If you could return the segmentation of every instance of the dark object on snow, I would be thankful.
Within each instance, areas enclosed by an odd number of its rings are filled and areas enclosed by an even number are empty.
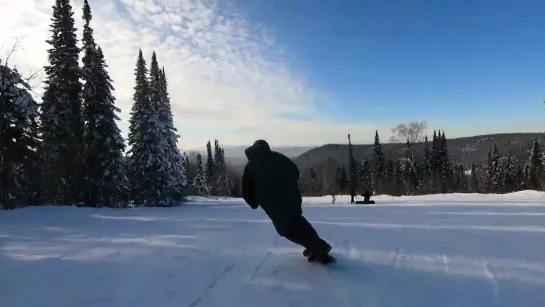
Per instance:
[[[336,262],[336,259],[328,253],[331,251],[331,247],[330,247],[325,251],[321,253],[312,253],[307,249],[304,250],[303,253],[304,256],[307,257],[308,262],[314,263],[318,263],[324,265],[329,265]]]
[[[308,262],[315,263],[319,263],[319,264],[327,266],[336,262],[336,260],[333,256],[328,253],[316,254],[311,254],[309,253],[305,250]]]
[[[275,228],[279,235],[310,250],[317,252],[324,251],[329,245],[319,237],[317,233],[302,215],[302,200],[298,185],[300,173],[296,165],[287,157],[271,150],[267,142],[263,140],[257,140],[254,144],[246,149],[245,153],[248,159],[242,178],[242,192],[244,200],[255,210],[260,206],[271,219]]]
[[[371,200],[370,199],[371,194],[368,190],[364,190],[366,191],[361,195],[365,198],[364,199],[363,201],[356,201],[356,204],[375,204],[375,201]]]

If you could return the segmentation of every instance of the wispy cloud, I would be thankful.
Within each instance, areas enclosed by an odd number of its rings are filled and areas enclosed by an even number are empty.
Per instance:
[[[133,74],[137,51],[140,46],[149,60],[152,50],[157,51],[160,63],[166,67],[175,122],[181,135],[180,146],[184,148],[202,147],[208,139],[219,138],[222,143],[229,144],[249,143],[258,138],[266,138],[275,144],[315,144],[344,141],[349,130],[356,134],[361,134],[366,140],[371,139],[376,128],[373,124],[352,126],[327,123],[317,119],[324,118],[316,104],[318,97],[317,93],[306,84],[304,77],[293,72],[284,60],[283,49],[265,29],[249,22],[241,13],[231,6],[205,0],[90,0],[96,39],[103,49],[114,84],[117,101],[122,110],[120,127],[126,135],[132,102]],[[9,49],[15,38],[19,38],[19,48],[11,60],[22,70],[38,70],[46,64],[51,10],[54,0],[0,0],[0,40],[4,45],[2,51]],[[77,26],[80,34],[82,29],[81,12],[82,0],[73,1]],[[309,118],[314,120],[302,121],[292,118]]]

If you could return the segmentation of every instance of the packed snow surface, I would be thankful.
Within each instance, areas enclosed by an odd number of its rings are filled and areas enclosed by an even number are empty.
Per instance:
[[[330,205],[331,197],[305,198],[304,213],[321,235],[333,245],[339,263],[330,268],[309,264],[302,255],[302,249],[278,236],[262,210],[253,210],[239,199],[205,199],[193,197],[188,205],[175,208],[104,209],[39,207],[0,212],[0,307],[121,306],[139,307],[270,306],[351,306],[380,307],[399,306],[434,307],[545,306],[545,193],[525,191],[506,195],[453,194],[406,197],[376,196],[377,205],[350,205],[348,196],[338,196],[336,205]]]

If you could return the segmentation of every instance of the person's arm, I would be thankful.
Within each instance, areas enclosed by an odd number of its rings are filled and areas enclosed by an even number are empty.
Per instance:
[[[253,209],[257,209],[258,207],[257,201],[255,200],[254,189],[254,181],[249,167],[249,163],[245,166],[244,172],[242,178],[242,194],[243,198],[248,205]]]

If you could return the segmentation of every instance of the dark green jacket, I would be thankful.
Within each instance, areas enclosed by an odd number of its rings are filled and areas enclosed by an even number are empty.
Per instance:
[[[277,152],[271,151],[267,142],[263,140],[259,140],[245,150],[246,155],[249,160],[245,167],[242,182],[242,190],[244,199],[254,210],[261,206],[265,212],[271,219],[277,231],[280,235],[284,235],[293,218],[302,214],[302,200],[298,185],[300,173],[296,165],[287,157]]]

